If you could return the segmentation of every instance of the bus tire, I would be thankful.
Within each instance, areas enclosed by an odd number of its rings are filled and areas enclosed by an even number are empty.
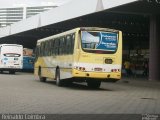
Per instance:
[[[14,70],[10,70],[9,73],[10,74],[15,74],[15,71]]]
[[[41,67],[39,67],[38,72],[38,74],[40,82],[46,82],[46,77],[42,77],[41,74]]]
[[[101,83],[101,81],[99,80],[90,79],[86,81],[88,82],[87,83],[88,87],[96,89],[100,87]]]
[[[61,85],[62,87],[62,80],[60,78],[60,69],[58,67],[56,70],[56,76],[55,77],[56,81],[56,85],[60,87]]]

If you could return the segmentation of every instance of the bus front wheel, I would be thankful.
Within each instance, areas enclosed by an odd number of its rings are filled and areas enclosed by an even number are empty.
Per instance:
[[[90,79],[86,81],[88,82],[87,83],[88,87],[96,89],[100,87],[101,83],[101,81],[99,80]]]
[[[56,70],[56,77],[55,75],[56,83],[57,86],[62,86],[62,80],[60,78],[60,69],[58,67]]]

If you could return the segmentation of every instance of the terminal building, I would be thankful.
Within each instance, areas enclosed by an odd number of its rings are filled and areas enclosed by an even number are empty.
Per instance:
[[[159,42],[160,36],[159,32],[160,30],[160,0],[125,0],[121,1],[113,0],[82,0],[80,1],[76,0],[72,0],[71,2],[53,9],[28,18],[24,20],[11,25],[0,29],[0,43],[18,43],[23,45],[28,48],[35,48],[36,42],[39,39],[65,31],[77,27],[104,27],[116,29],[123,31],[123,59],[130,57],[130,59],[138,65],[138,69],[142,69],[142,63],[147,60],[149,63],[149,80],[160,80],[159,68],[160,64],[159,60],[160,58],[160,40]]]
[[[5,27],[14,23],[30,17],[45,11],[55,8],[57,6],[36,6],[34,7],[23,7],[7,8],[0,8],[0,27]]]

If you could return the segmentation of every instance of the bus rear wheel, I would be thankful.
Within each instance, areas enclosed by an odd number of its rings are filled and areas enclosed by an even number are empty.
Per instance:
[[[87,83],[88,87],[96,89],[100,87],[101,83],[101,81],[100,80],[90,79],[86,81],[88,82]]]
[[[60,69],[58,67],[56,70],[56,77],[55,75],[56,83],[57,86],[62,86],[63,84],[61,79],[60,78]]]
[[[39,80],[42,82],[46,82],[46,77],[43,77],[39,76]]]
[[[41,74],[41,67],[39,67],[38,72],[38,74],[40,82],[46,82],[46,77],[42,77]]]
[[[15,74],[15,71],[14,70],[10,70],[9,73],[10,74]]]

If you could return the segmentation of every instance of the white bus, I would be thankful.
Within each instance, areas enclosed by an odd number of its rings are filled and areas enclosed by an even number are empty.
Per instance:
[[[9,73],[13,74],[17,71],[20,71],[22,69],[23,65],[23,47],[22,45],[14,44],[0,44],[0,72],[7,71],[9,71]]]

